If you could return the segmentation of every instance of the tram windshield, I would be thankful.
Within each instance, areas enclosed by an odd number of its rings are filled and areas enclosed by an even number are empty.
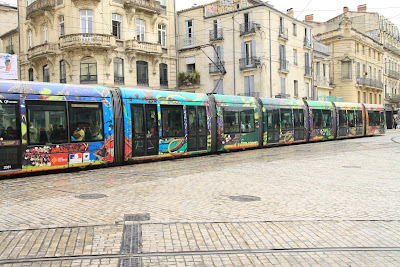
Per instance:
[[[17,116],[16,112],[15,107],[14,105],[10,105],[0,104],[0,139],[3,140],[14,140],[18,139],[17,124]]]

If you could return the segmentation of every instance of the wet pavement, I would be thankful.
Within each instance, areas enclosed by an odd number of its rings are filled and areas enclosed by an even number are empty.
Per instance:
[[[0,180],[0,265],[7,266],[268,266],[274,265],[293,266],[400,266],[400,130],[389,130],[386,135],[353,139],[268,148],[122,166]]]

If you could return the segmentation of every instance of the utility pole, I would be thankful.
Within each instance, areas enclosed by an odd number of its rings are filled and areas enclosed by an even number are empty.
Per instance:
[[[232,34],[233,38],[233,74],[234,90],[233,94],[236,95],[236,78],[235,55],[235,15],[236,11],[234,11],[233,14],[232,18],[233,22]]]

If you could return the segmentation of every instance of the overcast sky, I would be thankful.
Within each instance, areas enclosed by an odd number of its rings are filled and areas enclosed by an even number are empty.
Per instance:
[[[314,14],[314,20],[322,22],[334,17],[342,13],[343,7],[346,6],[352,11],[356,11],[358,5],[367,4],[367,11],[372,12],[377,12],[383,15],[394,23],[400,28],[400,1],[396,0],[361,0],[357,1],[351,0],[336,0],[331,2],[328,0],[270,0],[269,3],[273,5],[277,9],[283,12],[290,8],[293,8],[295,12],[295,16],[300,20],[304,20],[305,15]],[[212,0],[175,0],[176,2],[177,10],[180,10],[192,7],[194,4],[201,5],[213,2]],[[0,2],[11,3],[16,5],[18,0],[0,0]]]

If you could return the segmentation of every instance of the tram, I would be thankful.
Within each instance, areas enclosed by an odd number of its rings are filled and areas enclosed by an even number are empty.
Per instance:
[[[348,138],[384,134],[386,130],[385,120],[385,111],[382,105],[317,101],[259,98],[239,96],[190,93],[126,88],[111,89],[101,86],[77,85],[16,81],[0,81],[0,175],[7,175],[97,165],[108,165],[162,158],[171,158],[233,150]]]

